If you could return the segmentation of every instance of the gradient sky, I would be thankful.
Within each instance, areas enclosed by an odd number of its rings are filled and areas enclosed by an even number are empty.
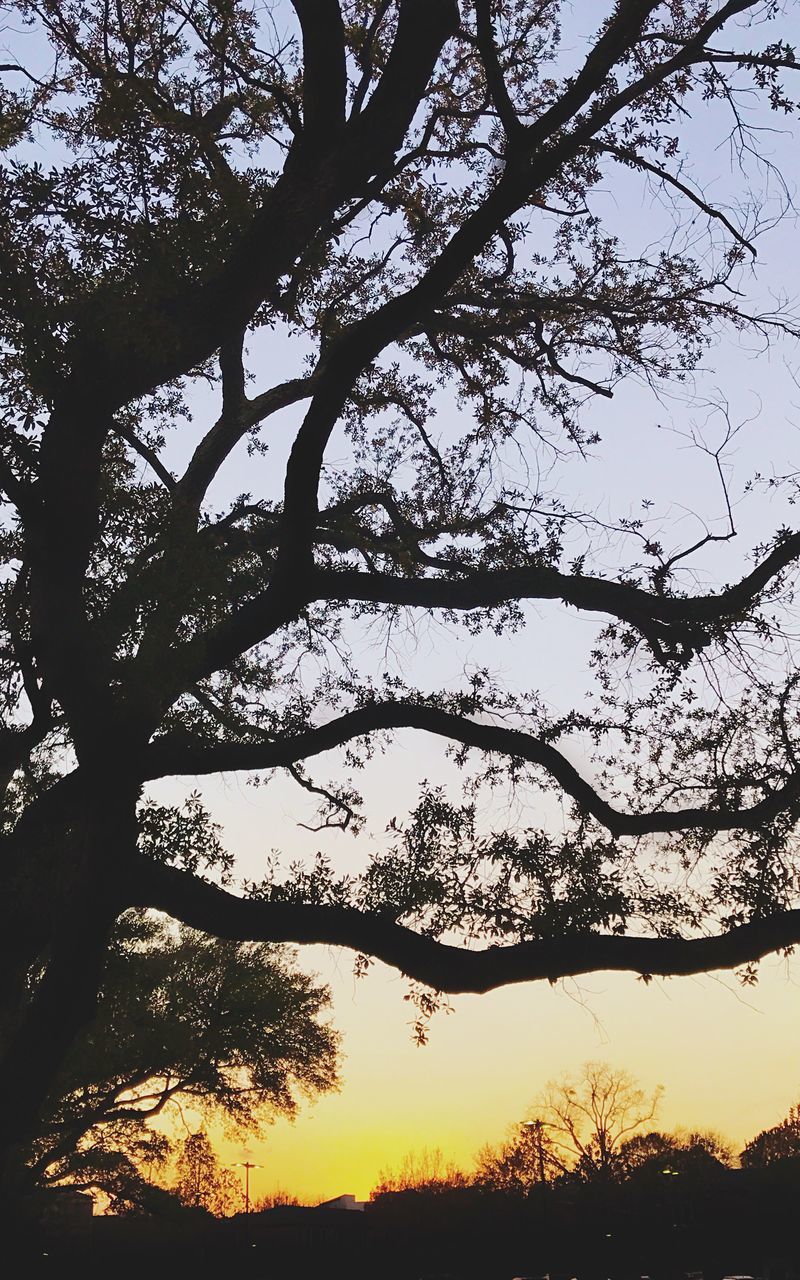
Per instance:
[[[646,1087],[666,1086],[657,1122],[664,1127],[713,1128],[739,1144],[781,1118],[800,1097],[800,969],[776,960],[764,963],[759,988],[741,991],[732,978],[711,976],[644,984],[631,977],[607,974],[554,987],[531,984],[478,997],[456,997],[451,1015],[435,1019],[428,1047],[418,1048],[411,1042],[402,980],[381,966],[370,978],[353,984],[349,955],[325,954],[315,947],[303,954],[321,972],[333,975],[336,1025],[344,1032],[344,1089],[304,1109],[297,1122],[276,1121],[265,1139],[248,1142],[249,1157],[265,1167],[253,1172],[251,1186],[255,1195],[282,1188],[313,1201],[349,1191],[365,1199],[382,1168],[399,1167],[405,1153],[436,1148],[467,1168],[482,1143],[500,1141],[509,1125],[522,1117],[547,1080],[575,1070],[586,1060],[599,1059],[627,1069]],[[244,1147],[217,1139],[224,1160],[242,1160]]]
[[[300,959],[333,987],[333,1020],[344,1036],[343,1088],[339,1094],[305,1106],[295,1124],[277,1120],[265,1140],[249,1142],[250,1157],[265,1167],[252,1175],[253,1195],[283,1188],[310,1200],[350,1192],[365,1198],[382,1168],[397,1166],[407,1152],[433,1147],[466,1166],[483,1143],[501,1139],[508,1125],[521,1118],[547,1081],[597,1058],[626,1069],[646,1087],[665,1086],[660,1124],[719,1129],[737,1144],[780,1119],[800,1096],[800,960],[771,959],[762,964],[759,986],[741,988],[731,974],[643,983],[625,975],[604,975],[556,985],[528,984],[484,996],[453,999],[453,1014],[435,1018],[427,1048],[414,1047],[403,979],[381,966],[356,983],[349,952],[308,947]],[[691,544],[702,531],[701,516],[719,531],[726,510],[713,463],[678,434],[700,428],[713,446],[725,426],[703,401],[726,399],[733,424],[747,421],[725,458],[739,536],[735,542],[706,550],[698,563],[698,583],[729,581],[745,570],[747,553],[783,523],[797,525],[797,512],[780,496],[742,495],[753,473],[795,470],[800,396],[792,376],[799,363],[796,344],[782,341],[766,352],[753,339],[728,337],[713,348],[693,388],[662,402],[637,384],[622,388],[611,402],[590,405],[586,421],[602,432],[603,444],[587,462],[577,458],[559,471],[572,501],[609,518],[640,513],[642,497],[655,499],[673,532],[670,546]],[[239,860],[239,875],[258,879],[267,853],[277,847],[286,860],[324,848],[342,869],[358,867],[390,816],[406,812],[422,779],[447,778],[441,746],[419,735],[400,734],[388,758],[371,763],[359,781],[368,800],[368,829],[359,845],[339,834],[311,835],[295,824],[310,818],[306,798],[284,778],[254,790],[242,778],[203,779],[201,787]],[[418,619],[412,634],[397,634],[392,660],[427,689],[458,684],[465,666],[487,663],[514,689],[536,684],[552,707],[567,710],[591,683],[587,659],[599,622],[553,604],[528,609],[529,628],[512,639],[453,637],[434,620]],[[760,242],[757,274],[746,279],[756,307],[768,307],[775,296],[800,297],[796,218],[790,210],[777,230]],[[665,221],[655,198],[622,177],[594,198],[630,239],[658,238]],[[718,138],[715,109],[704,105],[692,126],[706,189],[715,199],[743,186]],[[272,490],[291,434],[282,428],[292,415],[270,422],[268,457],[237,461],[217,496]],[[292,352],[260,339],[254,344],[257,392],[285,373]],[[758,143],[793,181],[797,142],[786,132],[770,133]],[[361,642],[363,660],[379,670],[382,659],[373,634]],[[230,1162],[243,1158],[243,1147],[219,1139],[220,1152]],[[187,789],[167,781],[152,790],[173,800]],[[333,755],[314,769],[322,781],[337,769]],[[773,184],[774,214],[783,195]]]

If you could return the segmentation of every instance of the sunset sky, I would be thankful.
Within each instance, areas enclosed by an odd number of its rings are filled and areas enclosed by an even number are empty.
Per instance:
[[[366,1199],[382,1168],[399,1166],[405,1153],[435,1148],[467,1168],[482,1143],[500,1141],[510,1123],[522,1117],[547,1080],[580,1067],[588,1059],[600,1059],[629,1070],[645,1087],[666,1086],[658,1124],[717,1129],[738,1144],[781,1119],[800,1094],[800,963],[766,962],[759,987],[742,990],[730,976],[658,981],[647,987],[630,976],[606,975],[554,987],[531,984],[483,996],[453,999],[453,1014],[435,1019],[428,1047],[419,1049],[411,1041],[402,980],[382,966],[370,978],[353,984],[350,956],[312,949],[303,956],[334,982],[336,1023],[344,1034],[344,1087],[339,1094],[305,1107],[294,1125],[279,1119],[264,1140],[248,1143],[249,1158],[265,1167],[252,1173],[251,1189],[256,1196],[282,1188],[312,1201],[348,1192]],[[225,1160],[242,1160],[243,1147],[220,1140],[217,1144]]]

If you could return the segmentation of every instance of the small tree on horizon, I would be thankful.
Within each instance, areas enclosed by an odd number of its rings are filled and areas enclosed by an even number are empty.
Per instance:
[[[370,1194],[374,1198],[391,1193],[414,1191],[437,1193],[468,1185],[470,1179],[455,1162],[446,1158],[440,1148],[425,1148],[420,1151],[411,1151],[404,1156],[397,1170],[383,1169],[379,1172],[377,1182]]]
[[[221,1165],[205,1131],[200,1130],[185,1137],[179,1148],[176,1164],[175,1190],[182,1204],[190,1208],[203,1209],[217,1217],[226,1216],[235,1211],[241,1198],[241,1189],[233,1173]]]

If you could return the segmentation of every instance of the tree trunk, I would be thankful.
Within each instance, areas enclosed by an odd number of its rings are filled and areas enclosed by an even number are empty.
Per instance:
[[[60,798],[48,793],[37,820],[23,820],[6,844],[1,887],[3,954],[8,963],[3,972],[2,1024],[0,1028],[0,1159],[0,1185],[12,1175],[25,1143],[35,1136],[38,1117],[77,1035],[91,1022],[96,1009],[109,933],[117,916],[127,905],[124,892],[127,851],[136,847],[135,792],[104,777],[65,788]]]

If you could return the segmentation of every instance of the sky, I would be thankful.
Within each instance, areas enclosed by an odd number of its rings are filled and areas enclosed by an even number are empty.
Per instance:
[[[499,1141],[525,1114],[547,1082],[598,1058],[630,1072],[647,1089],[665,1086],[659,1124],[718,1129],[737,1144],[779,1120],[800,1097],[800,959],[764,961],[757,986],[741,988],[731,974],[643,983],[631,976],[599,974],[577,982],[520,985],[479,997],[453,998],[451,1013],[435,1017],[426,1048],[414,1045],[404,979],[379,964],[356,982],[352,955],[342,950],[305,948],[301,962],[332,987],[332,1020],[343,1036],[342,1088],[338,1093],[303,1105],[294,1124],[278,1118],[264,1137],[243,1145],[215,1134],[221,1157],[229,1164],[247,1157],[258,1163],[250,1187],[255,1198],[282,1188],[312,1202],[346,1192],[366,1198],[382,1170],[398,1166],[408,1152],[437,1149],[467,1168],[482,1144]],[[800,362],[795,344],[778,342],[768,353],[750,339],[729,335],[711,350],[690,397],[660,400],[635,383],[587,409],[586,424],[602,433],[603,443],[587,460],[575,459],[562,469],[565,491],[603,517],[639,514],[642,497],[656,499],[678,542],[687,545],[703,530],[697,512],[720,530],[726,514],[723,496],[711,459],[686,444],[685,433],[699,428],[713,446],[725,427],[721,415],[708,413],[707,400],[727,400],[733,423],[746,422],[724,460],[739,533],[736,541],[704,553],[698,581],[725,582],[742,571],[742,555],[782,523],[797,523],[784,498],[757,492],[744,499],[745,484],[758,470],[783,472],[796,466],[800,393],[792,377]],[[278,848],[285,860],[329,850],[341,870],[357,866],[390,817],[411,807],[421,780],[447,777],[441,746],[417,735],[399,734],[388,758],[371,762],[360,782],[368,800],[368,828],[359,846],[343,835],[313,835],[296,824],[311,818],[306,800],[285,778],[255,789],[242,778],[203,779],[199,785],[238,860],[237,876],[258,879],[269,851]],[[465,666],[487,663],[514,689],[535,683],[552,708],[567,710],[590,684],[589,654],[599,623],[549,603],[529,609],[527,629],[510,639],[453,637],[434,620],[419,620],[412,633],[398,635],[392,660],[425,688],[458,684]],[[796,218],[790,209],[780,226],[759,244],[758,274],[747,279],[755,303],[765,305],[774,294],[800,300]],[[290,438],[291,413],[271,420],[266,458],[236,455],[214,498],[272,489]],[[643,244],[658,234],[664,218],[655,198],[621,176],[594,197],[626,236]],[[742,185],[707,104],[692,123],[708,193],[719,198]],[[252,346],[257,392],[287,375],[286,360],[298,363],[298,353],[262,338]],[[761,134],[759,146],[793,182],[797,144],[783,131]],[[201,426],[213,420],[214,405],[199,396],[194,423],[181,446],[188,453]],[[373,634],[359,641],[364,661],[381,669],[380,646]],[[169,780],[153,788],[155,795],[175,800],[194,784],[186,787]],[[780,187],[773,187],[773,213],[781,201]]]

